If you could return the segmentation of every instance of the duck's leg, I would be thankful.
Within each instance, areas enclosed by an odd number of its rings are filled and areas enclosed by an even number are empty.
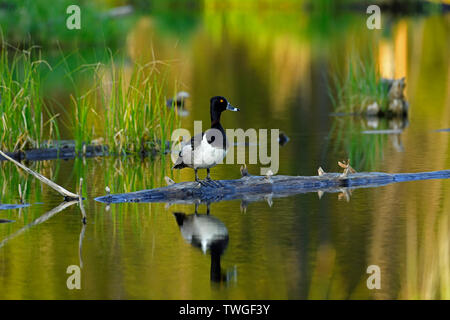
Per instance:
[[[195,181],[198,182],[200,181],[198,177],[198,169],[196,168],[194,168],[195,174]]]
[[[213,187],[215,187],[216,186],[210,176],[210,168],[206,168],[207,172],[207,176],[206,177],[201,183],[206,186]]]
[[[194,168],[195,174],[195,181],[201,185],[203,185],[201,180],[199,179],[198,174],[198,169],[196,168]]]
[[[224,186],[219,182],[211,179],[210,174],[210,168],[207,168],[207,173],[206,180],[212,183],[214,186],[219,187]]]
[[[194,168],[195,174],[195,181],[201,185],[202,186],[211,186],[208,183],[203,180],[200,180],[198,176],[198,168]]]

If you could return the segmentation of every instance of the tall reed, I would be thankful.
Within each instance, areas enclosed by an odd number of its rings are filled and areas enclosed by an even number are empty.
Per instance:
[[[86,139],[82,142],[89,143],[92,137],[100,138],[105,145],[115,154],[140,153],[156,149],[165,153],[166,141],[170,140],[171,131],[180,123],[176,108],[167,108],[166,104],[167,88],[167,78],[164,73],[157,72],[152,63],[143,66],[136,63],[131,66],[123,64],[116,64],[112,58],[109,66],[99,65],[93,68],[95,83],[92,89],[78,98],[74,99],[76,120],[75,126],[76,138],[78,147],[82,144],[81,139]],[[93,133],[86,133],[92,124],[94,128]]]
[[[51,69],[50,65],[45,61],[41,59],[40,51],[33,47],[28,50],[21,50],[9,47],[6,43],[2,43],[0,59],[0,147],[4,150],[10,151],[21,150],[29,148],[36,148],[44,146],[44,139],[51,140],[49,139],[59,138],[59,131],[56,119],[57,115],[51,116],[48,111],[41,96],[41,82],[40,67],[45,66]],[[49,120],[45,121],[44,113],[47,113]]]

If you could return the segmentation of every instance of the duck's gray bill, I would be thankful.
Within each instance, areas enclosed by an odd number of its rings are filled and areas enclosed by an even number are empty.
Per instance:
[[[234,111],[240,111],[240,109],[233,106],[229,103],[228,102],[227,109],[227,110]]]

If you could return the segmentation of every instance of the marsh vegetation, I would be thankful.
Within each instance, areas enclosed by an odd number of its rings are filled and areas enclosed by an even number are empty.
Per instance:
[[[168,78],[158,70],[158,62],[151,62],[145,65],[117,63],[112,56],[107,64],[81,65],[77,70],[66,70],[66,76],[73,85],[73,92],[70,96],[73,112],[70,117],[73,122],[68,125],[58,121],[59,114],[50,109],[45,103],[42,91],[42,67],[48,68],[47,73],[52,71],[50,64],[42,59],[40,51],[35,47],[27,50],[14,48],[3,42],[1,54],[2,91],[0,108],[2,130],[1,145],[3,150],[12,151],[59,146],[60,128],[64,124],[70,133],[69,139],[74,139],[76,152],[82,154],[85,147],[93,142],[104,146],[110,153],[121,154],[143,154],[155,151],[165,153],[172,130],[180,124],[176,108],[167,108],[166,101],[168,95]],[[74,80],[77,72],[87,73],[92,81],[78,88]],[[68,68],[66,58],[62,55],[61,62]]]

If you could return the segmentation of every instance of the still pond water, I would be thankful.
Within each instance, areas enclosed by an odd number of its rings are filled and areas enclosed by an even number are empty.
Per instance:
[[[350,194],[326,193],[322,196],[312,193],[251,203],[236,201],[212,203],[209,217],[198,216],[196,223],[219,237],[210,248],[204,242],[191,244],[186,240],[195,206],[139,203],[106,205],[93,199],[104,194],[106,185],[115,193],[165,186],[164,175],[178,181],[192,180],[194,175],[189,169],[171,173],[171,162],[168,156],[142,160],[131,157],[47,161],[27,164],[71,191],[75,189],[81,176],[85,182],[87,225],[82,227],[79,206],[75,204],[54,215],[51,210],[60,204],[61,197],[7,163],[0,163],[0,194],[2,203],[18,203],[18,184],[27,185],[25,198],[30,207],[0,211],[0,219],[15,220],[11,223],[0,223],[0,299],[335,299],[450,298],[450,180],[439,180],[401,183],[382,187],[355,190]],[[354,14],[316,26],[313,18],[297,13],[271,13],[209,12],[189,19],[188,28],[172,30],[157,16],[140,17],[128,32],[124,48],[129,59],[150,54],[152,47],[158,58],[174,62],[172,72],[183,90],[192,93],[187,108],[190,114],[182,120],[182,127],[192,129],[194,119],[209,124],[209,97],[221,94],[242,109],[240,113],[224,113],[222,122],[225,128],[280,128],[291,140],[280,149],[279,175],[315,175],[320,165],[327,171],[338,171],[337,161],[351,157],[353,166],[360,171],[413,172],[450,169],[450,131],[434,131],[450,127],[450,40],[449,16],[407,17],[390,19],[381,32],[365,29],[365,17]],[[374,123],[359,118],[329,116],[333,109],[326,89],[332,73],[345,70],[346,58],[355,50],[362,52],[370,47],[383,77],[406,77],[406,95],[411,111],[407,123]],[[82,265],[81,290],[68,290],[66,268],[71,265]],[[366,285],[368,265],[379,265],[381,272],[381,290],[369,290]],[[239,178],[239,165],[221,165],[212,170],[213,179]],[[400,135],[365,135],[362,130],[404,128]],[[188,215],[181,230],[173,213]],[[259,165],[249,165],[249,173],[258,174]],[[201,205],[198,212],[204,215],[207,206]]]

